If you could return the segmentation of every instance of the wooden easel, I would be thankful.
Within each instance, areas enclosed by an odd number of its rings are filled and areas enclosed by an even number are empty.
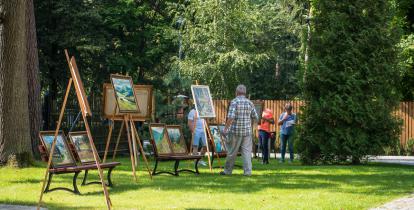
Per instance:
[[[60,113],[51,148],[49,155],[49,158],[44,178],[40,196],[38,201],[37,210],[40,210],[40,208],[43,196],[47,178],[53,157],[57,139],[57,136],[61,127],[61,125],[69,94],[71,89],[72,83],[74,83],[76,93],[79,105],[81,110],[84,123],[85,127],[92,150],[92,151],[99,174],[100,179],[102,186],[108,210],[110,210],[112,206],[112,203],[110,199],[109,194],[106,187],[106,183],[104,182],[103,173],[99,162],[99,158],[98,153],[94,144],[89,125],[87,120],[87,116],[91,116],[91,111],[84,91],[82,82],[80,78],[74,57],[70,59],[67,51],[65,48],[65,53],[68,64],[71,74],[67,87],[64,99]]]
[[[214,148],[215,146],[214,137],[212,136],[210,131],[209,129],[209,125],[207,121],[205,121],[206,126],[205,127],[206,132],[208,132],[209,139],[213,146]],[[219,165],[219,168],[222,169],[222,168],[219,155],[217,151],[214,153],[216,153],[216,157]]]
[[[127,133],[128,144],[130,155],[132,170],[132,174],[136,182],[137,180],[136,173],[136,169],[138,158],[138,154],[136,150],[136,144],[138,144],[140,151],[151,179],[152,179],[152,174],[146,157],[137,131],[135,127],[135,123],[130,113],[124,113],[120,130],[118,135],[116,144],[113,156],[113,159],[115,159],[116,151],[117,150],[124,126],[125,126]],[[103,161],[104,162],[106,161],[107,155],[109,148],[110,143],[113,129],[115,121],[116,110],[118,109],[118,105],[116,102],[111,122],[111,126],[110,124],[105,150]]]

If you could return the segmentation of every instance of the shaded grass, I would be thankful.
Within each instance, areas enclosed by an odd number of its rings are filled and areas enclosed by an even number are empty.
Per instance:
[[[179,177],[175,177],[168,175],[159,175],[150,180],[148,174],[144,169],[141,160],[138,175],[138,183],[133,181],[130,163],[126,158],[121,160],[123,165],[114,169],[113,176],[114,187],[110,189],[110,195],[115,209],[365,209],[377,206],[398,197],[404,196],[414,191],[414,172],[413,167],[396,165],[380,164],[376,163],[357,166],[303,166],[298,163],[290,164],[281,164],[274,161],[269,165],[260,165],[258,161],[254,160],[254,171],[252,177],[243,177],[241,169],[236,168],[233,176],[218,176],[219,169],[215,169],[213,174],[205,167],[201,167],[201,174],[197,176],[189,173],[181,173]],[[28,205],[36,205],[40,193],[41,183],[44,173],[44,165],[38,162],[36,166],[22,169],[0,168],[0,203]],[[105,209],[105,203],[100,185],[79,186],[82,196],[78,196],[64,191],[58,191],[46,194],[43,199],[48,209]],[[71,186],[71,175],[60,175],[55,177],[52,186]],[[160,164],[160,169],[171,170],[173,166],[173,161]],[[182,162],[180,167],[192,167],[191,162]],[[97,172],[90,172],[90,181],[97,178]],[[78,177],[79,185],[83,174]]]

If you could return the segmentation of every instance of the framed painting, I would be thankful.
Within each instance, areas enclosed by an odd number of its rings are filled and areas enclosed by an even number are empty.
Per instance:
[[[64,131],[59,131],[59,132],[56,139],[55,150],[52,159],[52,165],[54,168],[70,166],[76,166],[76,162],[71,152],[66,138],[63,132]],[[54,139],[55,131],[40,131],[39,136],[42,144],[46,149],[46,151],[49,155],[52,145]]]
[[[75,57],[72,57],[70,60],[70,65],[69,63],[71,76],[72,77],[74,84],[76,93],[81,110],[85,117],[86,116],[91,116],[92,114],[86,95],[84,88],[83,83],[80,77],[80,76],[76,62]]]
[[[95,163],[95,158],[94,160],[93,152],[91,146],[89,142],[88,136],[86,131],[82,131],[80,132],[70,132],[69,134],[69,138],[71,141],[75,149],[81,163],[83,165],[94,163]]]
[[[153,109],[153,85],[133,85],[134,89],[135,97],[137,101],[140,112],[138,113],[131,113],[131,116],[134,121],[144,121],[152,119]],[[118,109],[115,110],[117,104],[113,87],[111,83],[105,83],[103,86],[103,117],[107,119],[123,120],[123,116]],[[114,116],[114,109],[116,114]]]
[[[183,134],[181,126],[177,125],[166,125],[168,137],[171,143],[172,149],[175,154],[188,154],[187,147]]]
[[[198,115],[201,118],[215,118],[216,116],[215,111],[210,92],[209,87],[204,85],[192,85],[191,88],[193,98]]]
[[[118,75],[111,74],[111,81],[114,89],[115,97],[118,107],[118,111],[121,113],[138,113],[140,112],[135,95],[135,92],[133,86],[132,78],[128,76]]]
[[[227,151],[224,139],[223,133],[224,129],[224,125],[220,124],[221,125],[214,124],[210,124],[209,127],[210,136],[211,136],[214,143],[214,147],[216,152],[219,153],[225,152]]]
[[[260,100],[257,100],[253,101],[254,106],[259,118],[259,123],[261,120],[264,107],[264,102]]]
[[[168,138],[167,130],[164,124],[150,124],[149,128],[150,130],[151,139],[153,142],[154,149],[158,155],[172,155],[173,153],[172,149],[171,148],[170,142]]]

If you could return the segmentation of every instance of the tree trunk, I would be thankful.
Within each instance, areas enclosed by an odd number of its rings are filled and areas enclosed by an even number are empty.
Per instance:
[[[28,97],[29,120],[30,124],[30,133],[32,149],[33,154],[38,155],[38,151],[37,146],[39,145],[39,141],[38,134],[41,128],[42,122],[41,102],[40,89],[39,66],[37,46],[37,41],[34,10],[33,0],[26,0],[26,26],[27,44],[26,42],[27,50],[27,65]]]
[[[0,105],[0,162],[15,166],[25,166],[30,162],[31,158],[30,126],[29,122],[28,99],[28,90],[26,53],[27,49],[26,42],[26,19],[25,12],[26,4],[24,0],[0,0],[0,9],[4,12],[0,22]]]

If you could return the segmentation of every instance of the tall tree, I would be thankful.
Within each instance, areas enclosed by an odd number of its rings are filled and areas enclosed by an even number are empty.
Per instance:
[[[27,71],[28,93],[28,107],[29,111],[30,133],[33,154],[37,154],[38,150],[37,149],[38,143],[39,145],[38,133],[41,128],[42,122],[41,104],[40,87],[40,79],[39,66],[37,44],[36,28],[34,10],[33,0],[26,0],[26,37],[27,41],[26,45],[27,51],[27,62],[26,66]]]
[[[30,126],[29,121],[28,98],[27,61],[26,5],[26,1],[15,1],[1,0],[0,5],[1,14],[0,29],[0,111],[0,162],[4,163],[6,162],[12,165],[22,166],[28,163],[31,158]]]
[[[309,47],[309,61],[305,81],[303,85],[303,92],[306,103],[303,112],[301,128],[298,144],[298,148],[302,161],[306,163],[316,163],[320,162],[333,163],[345,161],[349,158],[356,164],[366,155],[373,155],[381,153],[384,147],[395,145],[398,141],[399,125],[397,120],[392,113],[398,104],[399,100],[398,93],[396,89],[398,77],[396,45],[398,38],[392,19],[395,11],[389,0],[361,0],[341,1],[317,0],[312,2],[313,15],[312,26],[312,43]]]

